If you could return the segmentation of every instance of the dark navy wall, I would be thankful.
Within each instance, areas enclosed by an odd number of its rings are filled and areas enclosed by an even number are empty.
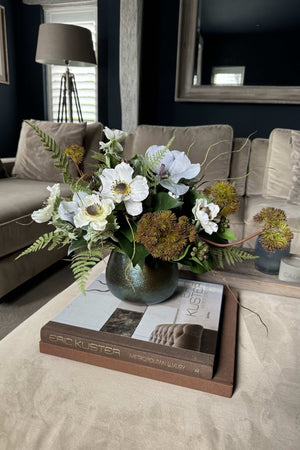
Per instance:
[[[7,32],[9,67],[10,84],[8,85],[0,83],[0,155],[3,156],[10,155],[17,142],[17,138],[15,134],[17,118],[18,117],[17,98],[18,98],[17,93],[16,74],[15,67],[16,63],[15,44],[15,37],[14,33],[15,27],[14,21],[15,11],[15,6],[10,0],[2,0],[1,4],[5,7]]]
[[[42,21],[42,7],[25,5],[20,1],[2,0],[1,3],[5,8],[6,15],[10,81],[9,85],[0,84],[0,157],[12,156],[16,154],[17,147],[21,124],[23,120],[33,118],[42,120],[47,118],[43,82],[45,67],[35,62],[35,56],[39,25]],[[112,128],[121,128],[120,92],[119,87],[119,20],[120,0],[98,0],[99,12],[99,43],[98,52],[99,86],[98,92],[99,100],[99,121]]]
[[[35,63],[35,52],[39,25],[41,21],[41,8],[38,6],[31,6],[23,5],[22,2],[13,2],[9,0],[2,0],[1,3],[5,8],[7,31],[8,57],[10,81],[9,85],[0,84],[0,157],[10,156],[14,156],[16,152],[22,120],[28,118],[39,118],[44,119],[43,80],[43,67],[39,64]]]
[[[257,130],[256,137],[268,137],[271,130],[276,127],[300,129],[300,105],[252,104],[201,103],[179,102],[174,102],[177,38],[179,0],[145,0],[144,5],[144,28],[142,62],[141,96],[140,123],[183,126],[190,125],[213,124],[219,123],[230,124],[233,128],[236,136],[246,136]]]
[[[174,97],[179,0],[145,0],[143,18],[142,61],[139,123],[182,126],[221,123],[229,124],[234,128],[235,136],[246,136],[257,130],[257,137],[267,137],[272,129],[276,127],[300,129],[300,105],[249,104],[203,103],[175,102]],[[15,155],[22,120],[26,118],[46,118],[44,112],[43,65],[35,63],[35,54],[39,25],[41,21],[41,7],[24,5],[20,1],[2,0],[1,4],[6,8],[10,85],[0,84],[0,157]],[[112,128],[121,128],[121,116],[119,78],[119,18],[120,0],[98,0],[99,40],[98,57],[99,79],[99,120]]]

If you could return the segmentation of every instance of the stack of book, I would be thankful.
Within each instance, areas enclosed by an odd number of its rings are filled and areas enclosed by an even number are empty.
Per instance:
[[[150,306],[122,301],[113,296],[107,288],[105,281],[105,274],[101,274],[88,288],[85,297],[82,293],[41,329],[40,352],[49,354],[153,379],[183,386],[231,398],[233,392],[238,304],[236,300],[236,293],[218,284],[190,280],[180,279],[177,290],[172,298],[162,303]]]

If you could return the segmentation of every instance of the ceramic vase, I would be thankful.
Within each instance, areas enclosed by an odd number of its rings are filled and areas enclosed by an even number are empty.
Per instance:
[[[106,270],[106,279],[108,287],[114,296],[122,300],[139,303],[143,303],[148,305],[162,302],[172,296],[176,289],[178,282],[178,264],[164,261],[147,256],[143,270],[138,264],[134,267],[128,257],[124,254],[119,252],[113,251],[110,256]]]
[[[256,242],[254,253],[255,256],[258,256],[258,258],[254,260],[255,268],[261,272],[272,275],[277,275],[279,272],[281,259],[289,255],[290,251],[290,245],[284,249],[277,249],[273,251],[266,251],[263,247],[259,236]]]

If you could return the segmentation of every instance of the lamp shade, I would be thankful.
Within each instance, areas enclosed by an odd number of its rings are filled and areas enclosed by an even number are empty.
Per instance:
[[[96,65],[95,53],[93,47],[91,31],[85,28],[73,25],[57,23],[45,23],[40,25],[38,39],[36,54],[36,62],[43,64],[63,65],[67,63],[73,66],[89,66]]]

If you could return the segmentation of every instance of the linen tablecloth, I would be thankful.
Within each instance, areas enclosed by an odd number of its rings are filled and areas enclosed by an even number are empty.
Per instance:
[[[299,369],[300,341],[300,300],[291,298],[246,291],[240,293],[241,304],[258,311],[270,330],[268,335],[256,316],[240,307],[237,354],[236,387],[232,398],[226,398],[127,374],[39,353],[39,329],[79,293],[78,287],[74,283],[29,318],[0,342],[0,450],[128,450],[185,449],[189,450],[300,449],[300,373]],[[94,267],[90,280],[94,279],[104,268],[103,262]]]

